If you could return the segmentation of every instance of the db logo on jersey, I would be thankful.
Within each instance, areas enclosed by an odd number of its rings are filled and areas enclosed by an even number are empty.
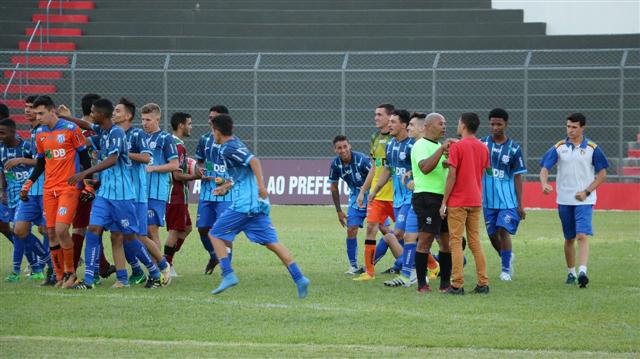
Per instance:
[[[61,217],[62,216],[66,215],[67,212],[67,208],[65,207],[60,207],[58,211],[58,213]]]
[[[45,153],[45,157],[48,159],[64,158],[66,155],[66,151],[63,149],[54,149],[52,150],[46,150]]]

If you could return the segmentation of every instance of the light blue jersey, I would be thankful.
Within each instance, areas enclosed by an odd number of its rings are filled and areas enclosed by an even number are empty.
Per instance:
[[[20,138],[15,138],[18,142],[17,147],[7,147],[4,143],[0,143],[0,170],[2,170],[7,185],[6,190],[8,208],[16,208],[19,202],[19,193],[24,182],[29,178],[32,168],[29,166],[23,165],[15,166],[9,170],[5,169],[5,163],[9,160],[16,158],[30,157],[31,149],[29,142],[25,141]]]
[[[258,193],[258,187],[255,176],[252,170],[249,166],[249,162],[254,156],[242,142],[236,137],[221,145],[220,155],[224,160],[229,175],[233,178],[234,184],[232,188],[233,196],[233,202],[230,209],[237,212],[246,213],[263,213],[267,214],[269,211],[269,204],[268,199],[260,199]]]
[[[158,166],[163,165],[178,157],[176,145],[172,135],[164,131],[160,130],[152,134],[149,134],[148,142],[148,146],[152,153],[150,165]],[[170,172],[160,173],[156,172],[147,173],[148,198],[168,202],[171,186],[172,176]]]
[[[128,146],[125,132],[120,126],[112,125],[111,129],[105,129],[95,126],[93,127],[97,134],[90,139],[94,148],[97,152],[98,161],[101,162],[112,155],[117,154],[117,160],[115,165],[104,170],[99,173],[100,187],[95,195],[110,200],[132,200],[136,197],[131,176],[131,162],[128,156]]]
[[[511,139],[502,144],[496,144],[493,140],[491,135],[481,139],[482,142],[487,145],[490,155],[490,162],[491,168],[483,174],[483,207],[493,209],[510,209],[518,207],[518,201],[515,190],[515,176],[519,174],[523,174],[527,172],[521,150],[520,146]]]
[[[341,179],[346,183],[350,190],[349,199],[349,207],[358,208],[357,201],[356,201],[361,189],[372,166],[370,157],[362,153],[353,151],[351,157],[351,161],[345,165],[339,155],[332,161],[329,174],[329,183],[337,183]],[[366,194],[363,201],[363,205],[366,209]]]
[[[204,161],[205,175],[206,176],[214,178],[218,177],[223,178],[228,178],[225,164],[219,153],[220,145],[215,143],[214,137],[212,133],[208,133],[202,136],[201,136],[196,149],[195,158],[199,161]],[[199,199],[201,201],[221,202],[232,201],[232,191],[229,191],[225,196],[217,196],[212,193],[216,186],[214,181],[201,181],[201,185]]]
[[[136,194],[135,203],[147,203],[148,201],[147,176],[146,169],[147,164],[138,162],[132,160],[131,173],[133,184]],[[151,157],[152,153],[148,146],[148,135],[140,128],[131,127],[126,131],[126,135],[129,153],[138,153],[136,154],[148,153]]]
[[[411,152],[415,139],[412,137],[408,137],[402,141],[398,141],[394,138],[387,144],[386,151],[386,160],[385,167],[389,168],[393,182],[394,191],[393,192],[393,207],[398,208],[411,203],[411,199],[413,191],[409,190],[403,182],[403,178],[406,173],[411,171],[412,167],[411,160]]]
[[[28,194],[30,196],[42,196],[44,191],[43,188],[45,178],[45,174],[43,172],[39,177],[36,182],[32,185]],[[37,157],[36,140],[36,133],[40,125],[39,125],[32,129],[31,128],[30,141],[30,149],[29,153],[26,157],[35,159]],[[32,166],[29,176],[33,170]]]

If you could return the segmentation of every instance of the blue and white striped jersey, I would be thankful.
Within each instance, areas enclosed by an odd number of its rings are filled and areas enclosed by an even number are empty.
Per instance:
[[[254,174],[252,170],[249,166],[249,162],[254,156],[242,142],[236,136],[231,140],[221,145],[220,152],[220,156],[224,159],[228,173],[233,178],[234,184],[232,188],[233,196],[233,201],[230,207],[233,211],[244,213],[264,213],[268,214],[270,207],[268,200],[259,198],[258,191],[258,185]]]
[[[408,137],[402,141],[398,141],[394,138],[387,144],[386,151],[386,160],[385,167],[389,168],[393,182],[393,205],[395,209],[406,204],[411,204],[411,199],[413,191],[409,190],[403,182],[404,175],[412,170],[411,157],[411,151],[416,139],[412,137]]]
[[[493,140],[491,135],[481,139],[481,140],[488,148],[490,156],[490,162],[491,168],[484,172],[482,182],[483,180],[483,207],[491,209],[509,209],[518,207],[518,201],[515,190],[515,176],[519,174],[523,174],[527,172],[522,154],[521,147],[511,139],[507,139],[503,144],[496,144]]]
[[[29,142],[25,141],[20,138],[17,138],[18,143],[16,147],[7,147],[4,143],[0,143],[0,169],[3,173],[7,184],[6,190],[7,198],[7,204],[9,208],[16,208],[19,202],[19,193],[23,184],[29,178],[32,168],[33,167],[22,165],[16,166],[8,170],[5,167],[5,163],[9,160],[16,158],[30,157],[31,150]]]
[[[110,200],[132,200],[136,197],[133,189],[133,183],[131,175],[131,162],[128,156],[128,146],[125,132],[121,127],[114,125],[109,129],[103,129],[94,125],[94,130],[97,135],[90,138],[92,144],[97,153],[97,158],[100,163],[114,154],[118,155],[115,165],[104,170],[99,173],[100,187],[95,195]]]
[[[148,141],[148,146],[152,153],[150,165],[158,166],[163,165],[174,159],[178,158],[176,145],[172,135],[164,131],[160,130],[152,134],[149,134]],[[148,198],[164,201],[168,201],[171,187],[172,175],[170,172],[160,173],[156,172],[147,173]]]
[[[132,160],[131,173],[133,184],[136,194],[135,202],[140,203],[148,203],[147,175],[145,168],[146,169],[147,164],[138,162]],[[136,153],[138,154],[147,153],[151,156],[152,152],[148,147],[148,135],[141,128],[130,127],[126,132],[126,136],[128,145],[129,153]]]
[[[220,145],[216,143],[213,134],[210,132],[200,137],[195,154],[196,160],[204,162],[205,174],[206,176],[215,178],[217,177],[228,178],[229,176],[226,170],[226,166],[219,153],[220,149]],[[225,196],[217,196],[212,193],[216,186],[214,181],[201,181],[201,185],[199,199],[201,201],[222,202],[227,201],[232,201],[232,191],[229,191]]]
[[[32,186],[28,194],[30,196],[42,196],[44,191],[43,190],[45,175],[46,174],[42,173],[36,182]],[[37,157],[36,140],[36,133],[40,125],[35,126],[37,127],[31,129],[30,134],[30,150],[28,156],[24,157],[29,157],[34,159]],[[33,169],[32,167],[29,176],[30,176]]]
[[[372,166],[370,157],[360,152],[352,151],[351,160],[349,163],[345,165],[339,155],[332,161],[329,174],[329,183],[337,183],[341,179],[346,183],[350,190],[349,197],[349,207],[358,208],[356,201],[361,189]],[[363,204],[366,208],[366,195],[364,198]]]

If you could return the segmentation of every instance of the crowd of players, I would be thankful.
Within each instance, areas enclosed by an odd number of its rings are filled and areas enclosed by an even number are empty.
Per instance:
[[[242,231],[250,241],[261,244],[276,254],[291,274],[300,298],[306,297],[310,281],[305,277],[285,246],[279,242],[269,216],[270,207],[259,161],[233,133],[233,121],[224,105],[212,106],[209,115],[210,132],[200,138],[195,155],[197,165],[191,166],[183,141],[191,132],[191,115],[180,112],[171,115],[172,135],[160,129],[161,108],[151,102],[140,109],[142,129],[132,126],[137,110],[132,102],[123,98],[116,104],[90,93],[82,98],[83,118],[74,118],[64,105],[56,106],[49,96],[30,97],[25,100],[25,115],[31,126],[31,140],[26,141],[17,136],[15,122],[7,118],[0,121],[0,164],[2,168],[2,232],[13,244],[13,269],[6,282],[21,281],[21,263],[25,256],[30,266],[29,280],[43,280],[42,285],[81,290],[93,289],[104,278],[116,272],[115,289],[145,283],[144,288],[157,288],[168,285],[176,274],[171,261],[192,229],[187,203],[188,181],[198,179],[202,181],[196,225],[203,245],[210,257],[204,274],[211,274],[217,265],[221,267],[222,279],[212,293],[217,294],[239,283],[231,263],[233,238]],[[104,231],[110,232],[114,265],[109,264],[103,254],[102,237]],[[76,274],[84,244],[84,277],[81,281]],[[166,225],[169,234],[162,247],[158,228]],[[45,240],[40,240],[30,232],[37,225]],[[73,236],[68,232],[73,224]]]
[[[140,109],[142,128],[133,127],[136,106],[124,97],[115,105],[93,93],[82,98],[83,118],[75,118],[64,104],[57,107],[49,96],[30,97],[25,100],[25,115],[32,128],[30,142],[16,135],[16,123],[8,118],[0,120],[1,211],[0,230],[13,244],[13,269],[5,281],[20,282],[23,256],[30,265],[29,280],[42,280],[42,285],[82,290],[93,289],[102,279],[116,273],[115,289],[143,283],[146,288],[166,287],[176,275],[171,261],[193,228],[187,205],[188,180],[202,180],[196,225],[203,247],[210,256],[204,272],[209,275],[220,264],[222,279],[212,293],[219,293],[239,283],[231,263],[233,238],[243,231],[250,241],[267,247],[282,261],[291,275],[300,298],[306,297],[309,283],[285,246],[278,239],[269,215],[270,207],[259,161],[233,133],[233,121],[226,106],[213,106],[209,113],[210,132],[200,137],[195,155],[197,163],[192,167],[183,140],[191,134],[191,115],[179,111],[171,116],[172,135],[160,129],[161,107],[150,102]],[[506,135],[509,114],[499,107],[489,113],[490,136],[476,138],[481,119],[474,113],[462,113],[457,124],[458,139],[444,139],[447,121],[440,113],[412,113],[384,103],[375,109],[376,132],[371,137],[369,156],[352,150],[347,136],[337,135],[332,142],[337,157],[332,161],[330,171],[331,192],[340,224],[347,228],[346,251],[350,267],[347,272],[357,281],[375,280],[375,264],[390,249],[397,261],[385,273],[398,274],[383,284],[390,287],[409,287],[417,282],[417,292],[431,292],[429,281],[440,277],[440,292],[457,295],[464,294],[464,246],[468,245],[474,257],[477,277],[476,293],[490,293],[486,262],[480,241],[481,211],[491,243],[501,259],[501,281],[512,281],[514,265],[511,238],[526,215],[522,205],[522,176],[527,171],[520,146]],[[593,234],[591,220],[596,188],[605,180],[608,163],[599,146],[584,137],[585,117],[578,113],[567,117],[567,138],[554,145],[543,157],[540,176],[543,194],[554,190],[548,183],[548,171],[558,163],[557,191],[559,213],[565,237],[565,256],[569,272],[565,283],[587,285],[588,236]],[[364,267],[358,265],[358,231],[366,220]],[[338,180],[344,180],[351,191],[346,215],[341,208]],[[110,232],[114,265],[105,259],[102,238],[104,231]],[[84,252],[85,276],[81,281],[75,273]],[[166,224],[169,235],[162,246],[158,228]],[[574,242],[579,244],[579,268],[576,273]],[[45,240],[40,241],[30,230],[36,225]],[[435,240],[440,248],[436,256],[429,253]],[[384,238],[376,243],[377,232],[381,232]]]
[[[397,109],[392,104],[382,104],[375,109],[376,132],[371,136],[369,156],[353,150],[346,136],[336,136],[333,141],[336,156],[330,167],[331,192],[340,225],[347,228],[346,251],[350,267],[347,273],[355,276],[354,281],[375,280],[375,264],[390,249],[396,259],[394,266],[383,272],[398,275],[383,284],[390,287],[408,287],[416,283],[418,292],[430,292],[429,279],[440,277],[439,291],[455,295],[464,295],[463,267],[466,262],[463,252],[466,242],[474,257],[477,279],[473,293],[489,294],[486,260],[480,241],[480,224],[482,211],[489,238],[501,261],[500,281],[513,280],[514,259],[511,238],[526,215],[523,205],[523,176],[527,171],[520,146],[506,135],[509,117],[505,109],[497,108],[489,112],[490,135],[479,139],[475,136],[481,123],[476,113],[464,113],[458,118],[456,132],[460,139],[445,139],[446,118],[438,113],[412,113]],[[568,272],[565,283],[587,287],[588,236],[593,234],[591,222],[592,208],[596,201],[595,190],[605,179],[608,163],[600,147],[583,136],[587,119],[581,114],[576,112],[567,118],[567,137],[553,145],[542,157],[540,178],[543,194],[549,194],[554,188],[548,184],[548,171],[558,163],[557,202],[565,239],[565,256]],[[358,264],[357,233],[367,219],[363,267]],[[350,189],[348,211],[344,213],[340,204],[338,180],[344,180]],[[579,269],[575,272],[575,241],[579,244]],[[439,253],[432,256],[429,251],[435,239],[439,245]],[[395,222],[393,232],[389,227],[389,218]],[[376,244],[377,231],[384,237]]]

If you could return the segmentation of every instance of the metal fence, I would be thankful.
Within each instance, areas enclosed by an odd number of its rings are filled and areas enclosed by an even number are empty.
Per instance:
[[[187,141],[188,151],[193,152],[199,136],[208,131],[207,118],[209,106],[216,104],[227,104],[236,123],[236,133],[262,158],[327,158],[333,156],[330,141],[337,134],[347,134],[358,151],[367,151],[369,137],[374,130],[373,113],[375,105],[391,102],[400,108],[427,112],[436,111],[444,114],[448,120],[448,136],[454,136],[456,120],[461,112],[477,112],[484,120],[492,107],[504,107],[510,114],[508,135],[521,143],[530,173],[539,172],[539,159],[548,148],[565,135],[565,117],[572,112],[584,112],[587,118],[587,136],[600,144],[611,161],[611,175],[619,174],[623,165],[640,165],[626,160],[627,149],[635,145],[640,128],[640,49],[612,49],[605,50],[460,51],[430,52],[290,53],[243,53],[221,54],[179,53],[99,53],[95,52],[55,53],[38,53],[42,56],[68,56],[68,64],[52,66],[35,65],[37,54],[31,53],[32,64],[26,71],[62,71],[62,79],[47,80],[29,76],[29,84],[55,84],[54,101],[70,105],[79,115],[80,97],[92,91],[115,101],[124,95],[140,106],[147,102],[156,102],[163,108],[164,129],[169,130],[168,120],[172,112],[183,111],[192,114],[194,122],[192,138]],[[0,65],[6,76],[15,68],[15,58],[21,52],[0,52]],[[22,73],[14,81],[14,85],[26,90]],[[487,122],[483,122],[478,134],[488,134]],[[22,96],[14,86],[8,98]]]

